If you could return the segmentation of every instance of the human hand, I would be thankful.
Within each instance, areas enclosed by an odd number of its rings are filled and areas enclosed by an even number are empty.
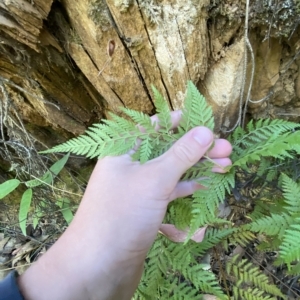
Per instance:
[[[107,157],[98,161],[91,177],[81,204],[72,223],[66,232],[44,257],[37,262],[37,267],[29,269],[21,281],[21,287],[26,281],[34,279],[44,286],[42,277],[36,277],[39,268],[48,274],[47,288],[56,282],[49,279],[56,277],[56,281],[64,284],[66,292],[55,296],[51,295],[53,299],[128,299],[132,294],[140,278],[143,262],[149,249],[155,238],[163,220],[169,202],[179,197],[183,197],[191,194],[202,186],[194,181],[179,182],[185,171],[198,162],[205,154],[216,162],[213,172],[224,172],[219,166],[227,166],[232,163],[228,157],[231,152],[231,146],[228,141],[221,139],[214,140],[213,133],[205,127],[197,127],[188,132],[165,153],[161,156],[142,165],[138,162],[133,162],[129,154],[116,157]],[[179,124],[181,112],[172,112],[173,128]],[[40,295],[36,292],[29,295],[31,299],[35,299],[33,295]],[[67,294],[76,287],[76,293]],[[58,264],[53,268],[53,260]],[[213,142],[215,147],[209,150]]]

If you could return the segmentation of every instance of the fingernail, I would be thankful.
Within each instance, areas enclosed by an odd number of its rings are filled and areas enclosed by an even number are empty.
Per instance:
[[[210,145],[212,143],[213,139],[213,135],[211,131],[208,128],[204,127],[198,127],[200,128],[196,128],[193,133],[193,137],[202,147],[206,147]]]

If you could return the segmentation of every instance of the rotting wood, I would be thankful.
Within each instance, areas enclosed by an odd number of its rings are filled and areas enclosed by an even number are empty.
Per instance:
[[[43,27],[43,22],[47,17],[50,11],[53,0],[43,0],[35,1],[35,4],[28,2],[24,0],[5,0],[0,3],[0,30],[5,32],[14,39],[28,46],[38,52],[40,47],[38,46],[40,42],[39,37],[41,31]]]

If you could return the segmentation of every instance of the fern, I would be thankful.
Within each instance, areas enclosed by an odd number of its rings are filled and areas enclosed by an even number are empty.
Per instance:
[[[153,92],[155,100],[155,105],[159,122],[160,129],[159,130],[160,132],[167,133],[171,130],[172,125],[171,121],[170,110],[168,106],[167,107],[166,102],[162,95],[159,93],[155,87],[152,87]]]
[[[295,221],[296,224],[292,224],[289,229],[286,230],[283,239],[283,241],[280,247],[280,256],[283,260],[290,268],[290,263],[297,260],[300,260],[300,249],[299,245],[300,229],[300,218],[297,218]]]
[[[188,245],[173,243],[163,237],[159,237],[155,242],[151,249],[147,258],[147,263],[144,274],[141,280],[137,293],[144,296],[145,299],[155,299],[159,298],[164,299],[186,299],[186,292],[187,292],[194,296],[197,293],[199,300],[199,294],[204,293],[210,293],[215,295],[222,299],[226,299],[221,289],[216,280],[215,276],[211,272],[204,270],[202,265],[198,264],[194,259],[193,255],[187,250],[194,248],[195,242],[189,242]],[[182,274],[179,278],[177,274]],[[190,290],[193,285],[193,291]]]
[[[165,222],[168,223],[174,224],[177,228],[183,230],[187,228],[190,224],[192,207],[192,199],[188,198],[180,198],[170,203],[168,210],[168,214],[167,214]]]
[[[187,85],[187,96],[185,100],[182,118],[179,125],[179,132],[180,136],[182,135],[191,129],[197,126],[205,126],[213,130],[214,128],[214,122],[212,110],[206,103],[205,98],[199,93],[198,89],[194,86],[192,82],[189,81]]]
[[[299,185],[284,174],[282,176],[282,186],[284,191],[283,195],[286,203],[288,207],[288,211],[291,212],[296,213],[294,214],[300,213],[300,203],[299,199],[300,191],[300,187]]]
[[[236,279],[234,290],[235,296],[237,300],[239,295],[243,299],[277,299],[274,297],[272,298],[271,296],[278,296],[284,298],[285,297],[278,288],[274,285],[270,284],[269,280],[267,276],[261,272],[259,268],[252,265],[251,263],[244,259],[240,260],[239,256],[237,255],[227,262],[226,268],[227,274],[233,274]]]
[[[227,229],[226,228],[222,229],[218,229],[210,228],[211,229],[207,229],[204,240],[200,243],[195,244],[191,251],[194,255],[194,256],[199,257],[203,256],[207,251],[211,249],[215,246],[219,244],[229,236],[237,230],[235,228],[231,228]]]
[[[191,225],[191,234],[198,228],[205,225],[209,223],[213,223],[216,218],[216,210],[219,204],[224,201],[226,192],[230,192],[231,189],[234,185],[234,174],[233,170],[225,175],[219,174],[214,174],[210,173],[209,177],[198,182],[205,187],[205,189],[196,191],[193,195],[193,205]],[[203,173],[207,175],[207,172]]]
[[[281,214],[282,215],[272,214],[271,216],[267,216],[259,219],[252,223],[248,226],[250,230],[256,232],[263,233],[269,236],[277,236],[282,237],[284,234],[286,229],[293,223],[293,219],[289,214],[285,213]]]
[[[248,224],[237,225],[233,222],[218,218],[218,208],[235,187],[236,179],[240,180],[240,173],[253,174],[251,181],[260,187],[260,191],[275,181],[280,173],[282,161],[293,161],[296,154],[300,154],[300,136],[299,125],[288,121],[267,119],[256,122],[251,121],[245,129],[238,127],[229,138],[233,146],[232,158],[233,163],[226,174],[216,174],[211,171],[213,164],[210,160],[199,163],[192,167],[182,176],[181,180],[196,180],[205,188],[196,192],[189,198],[178,199],[169,205],[165,220],[180,229],[190,228],[189,236],[185,243],[179,244],[172,243],[162,236],[158,237],[148,254],[145,264],[145,270],[134,299],[199,299],[200,294],[207,293],[213,294],[221,299],[225,297],[214,274],[204,269],[198,261],[214,247],[228,248],[229,244],[238,244],[245,247],[255,239],[254,233],[258,233],[264,237],[264,241],[257,248],[279,250],[280,263],[288,264],[290,273],[299,274],[300,266],[297,245],[300,235],[300,205],[298,199],[300,187],[286,175],[280,177],[284,199],[278,200],[278,196],[268,199],[264,193],[259,192],[253,211],[247,216]],[[46,151],[43,153],[62,152],[70,152],[90,158],[127,154],[133,149],[132,158],[144,163],[165,153],[181,137],[192,128],[198,126],[205,126],[213,130],[214,126],[213,112],[192,82],[188,82],[182,117],[177,130],[173,130],[168,103],[153,86],[154,103],[157,111],[157,122],[153,122],[148,115],[128,108],[121,108],[125,118],[110,113],[110,120],[103,120],[101,124],[94,124],[82,135]],[[279,290],[268,282],[264,274],[243,259],[239,262],[234,258],[227,266],[228,272],[235,278],[232,288],[233,295],[238,299],[276,299],[272,296],[282,296]],[[189,240],[197,228],[209,225],[216,228],[208,228],[203,243],[197,244]],[[290,174],[289,166],[286,173]],[[295,260],[295,267],[291,266]]]

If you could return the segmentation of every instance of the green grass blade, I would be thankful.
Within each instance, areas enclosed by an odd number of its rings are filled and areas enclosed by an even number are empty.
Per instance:
[[[18,179],[10,179],[12,180],[8,180],[1,184],[0,185],[0,199],[2,199],[14,190],[19,186],[20,182]]]
[[[28,189],[23,193],[22,198],[20,203],[19,216],[19,224],[22,232],[26,237],[26,230],[27,216],[30,208],[32,197],[32,189]]]

